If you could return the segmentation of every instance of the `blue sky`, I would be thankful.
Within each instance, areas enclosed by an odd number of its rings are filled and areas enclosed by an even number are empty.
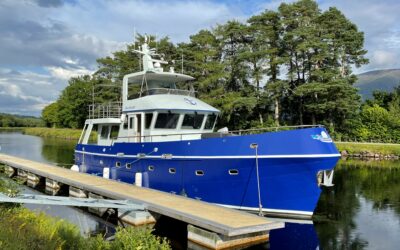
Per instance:
[[[138,32],[169,36],[173,42],[187,41],[190,35],[202,29],[207,29],[231,19],[245,20],[249,17],[266,9],[276,9],[283,0],[256,0],[252,1],[236,0],[210,0],[206,1],[192,0],[178,1],[142,0],[0,0],[0,112],[13,113],[39,116],[43,107],[56,100],[70,77],[93,72],[97,68],[96,59],[110,54],[114,51],[123,49],[126,44],[132,41],[134,26]],[[400,0],[318,0],[319,6],[323,11],[333,5],[339,9],[365,33],[365,46],[368,51],[369,64],[356,71],[360,72],[377,69],[400,68],[400,8]]]

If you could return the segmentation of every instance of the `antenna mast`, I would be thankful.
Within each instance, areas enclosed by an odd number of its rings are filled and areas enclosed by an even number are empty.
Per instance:
[[[183,53],[182,51],[181,58],[181,72],[183,75],[184,70],[183,69]]]

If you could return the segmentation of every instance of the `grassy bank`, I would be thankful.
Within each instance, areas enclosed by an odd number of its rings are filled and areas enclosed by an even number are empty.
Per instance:
[[[158,249],[162,250],[170,248],[169,244],[166,239],[158,237],[152,234],[151,230],[143,228],[135,228],[131,227],[123,228],[117,228],[114,241],[105,241],[101,235],[86,238],[81,235],[79,228],[75,225],[61,219],[49,216],[44,213],[37,213],[18,205],[11,204],[0,203],[0,249],[30,250],[31,249],[45,250],[50,249],[85,249],[92,250],[143,249]],[[18,188],[15,182],[0,176],[0,192],[7,193],[15,193]]]
[[[44,137],[49,137],[65,139],[74,140],[78,140],[80,137],[82,131],[81,129],[77,129],[57,128],[53,128],[37,127],[33,127],[31,128],[23,128],[23,133],[30,135],[32,135]]]
[[[169,243],[165,240],[153,235],[149,229],[128,227],[126,228],[118,228],[114,241],[107,241],[103,239],[101,235],[87,238],[81,236],[78,227],[66,221],[48,216],[42,212],[38,214],[22,207],[15,207],[11,208],[0,208],[1,215],[0,222],[0,249],[44,249],[90,249],[97,250],[102,249],[106,250],[129,249],[170,249]]]
[[[351,142],[335,142],[335,143],[337,147],[340,152],[345,150],[346,151],[350,154],[358,154],[362,152],[368,152],[385,155],[395,155],[400,156],[400,144],[396,144],[374,143],[365,143],[359,142],[361,143]]]

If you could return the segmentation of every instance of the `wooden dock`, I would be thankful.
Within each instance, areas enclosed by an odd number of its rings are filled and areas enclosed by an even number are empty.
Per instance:
[[[34,175],[48,179],[82,190],[111,199],[122,200],[129,200],[142,205],[150,212],[170,217],[188,223],[188,240],[194,242],[199,245],[209,248],[220,249],[250,245],[268,240],[268,235],[270,230],[283,228],[285,223],[272,221],[265,218],[244,212],[223,207],[173,194],[136,186],[92,175],[72,171],[67,169],[3,154],[0,154],[0,163],[10,167],[16,170],[22,170]]]

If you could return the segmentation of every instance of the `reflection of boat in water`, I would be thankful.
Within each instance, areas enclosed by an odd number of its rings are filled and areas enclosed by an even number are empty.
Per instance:
[[[319,241],[317,233],[311,220],[305,223],[285,222],[285,228],[270,231],[269,244],[271,250],[284,250],[291,249],[302,250],[319,249]]]
[[[338,151],[324,128],[319,126],[288,127],[283,131],[265,132],[257,134],[255,130],[230,132],[223,130],[219,132],[213,132],[220,111],[194,97],[193,88],[178,89],[177,86],[190,85],[189,81],[194,79],[187,75],[175,73],[172,67],[169,72],[164,72],[160,64],[166,62],[152,58],[156,55],[145,42],[139,52],[143,58],[143,71],[126,75],[123,80],[122,105],[91,105],[89,120],[86,121],[83,133],[75,150],[75,160],[80,172],[85,172],[146,187],[188,196],[193,198],[243,210],[257,211],[262,207],[263,212],[296,216],[311,216],[319,198],[321,177],[324,170],[330,171],[334,168],[339,156]],[[98,131],[95,136],[91,136],[94,131]]]

